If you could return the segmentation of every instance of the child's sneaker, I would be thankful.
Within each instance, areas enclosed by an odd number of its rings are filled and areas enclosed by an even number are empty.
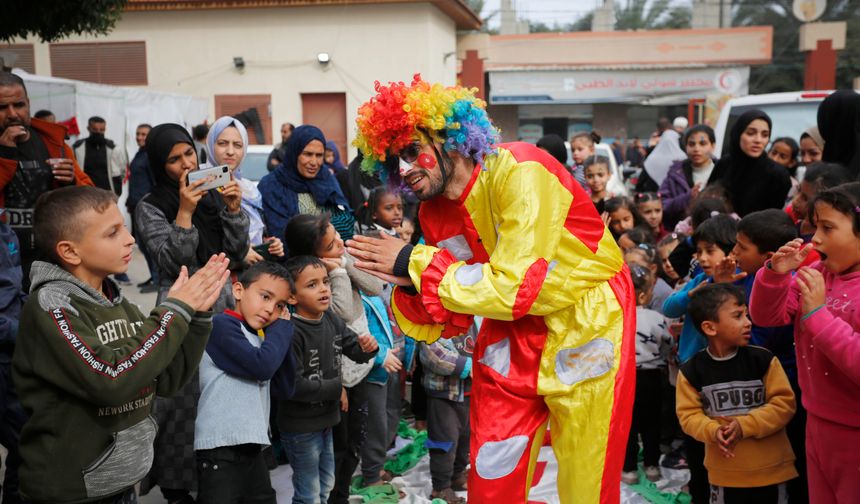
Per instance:
[[[622,473],[622,482],[630,485],[639,484],[639,476],[637,471],[626,471]]]
[[[646,477],[650,481],[655,482],[661,479],[662,475],[660,470],[658,466],[646,466],[644,470]]]

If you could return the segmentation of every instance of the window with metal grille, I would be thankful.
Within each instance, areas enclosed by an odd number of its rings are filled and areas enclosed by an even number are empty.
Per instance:
[[[53,76],[112,85],[147,85],[146,45],[143,41],[126,42],[74,43],[50,44],[51,71]]]
[[[19,68],[29,73],[35,73],[34,48],[33,44],[0,44],[0,58],[5,66],[13,68]]]

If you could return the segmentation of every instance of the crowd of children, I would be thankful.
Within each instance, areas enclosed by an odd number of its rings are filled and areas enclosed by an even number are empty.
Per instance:
[[[206,255],[195,272],[181,265],[170,288],[148,316],[125,298],[109,276],[126,272],[134,244],[111,192],[84,186],[52,190],[40,198],[34,214],[34,235],[45,260],[33,263],[27,304],[14,234],[0,222],[5,241],[1,295],[6,307],[0,328],[0,385],[7,391],[1,436],[20,431],[20,441],[9,442],[8,464],[19,467],[21,493],[31,502],[87,501],[136,503],[134,485],[144,477],[155,455],[157,426],[151,415],[157,396],[173,395],[193,380],[199,381],[193,444],[199,503],[276,502],[265,449],[274,441],[280,443],[292,468],[293,503],[346,503],[355,484],[367,490],[387,484],[395,475],[383,468],[402,419],[405,378],[426,392],[411,409],[425,411],[433,499],[462,504],[468,480],[472,355],[480,319],[464,334],[418,345],[398,328],[389,303],[391,285],[357,268],[329,214],[299,214],[287,221],[284,242],[290,255],[282,262],[258,261],[242,270],[221,253]],[[814,127],[799,139],[777,138],[766,155],[789,172],[794,184],[785,206],[736,215],[714,158],[714,130],[699,124],[684,131],[680,144],[688,155],[669,166],[657,192],[614,194],[609,160],[594,154],[599,135],[584,133],[571,138],[573,173],[623,250],[637,298],[636,391],[622,479],[628,484],[662,479],[661,467],[690,469],[689,490],[695,503],[845,503],[857,500],[860,435],[860,316],[853,296],[860,291],[860,188],[841,165],[820,162],[822,140]],[[389,186],[371,189],[353,232],[416,243],[421,229],[405,196]],[[213,313],[227,289],[234,307]],[[16,491],[14,479],[7,478],[4,495]],[[674,403],[675,415],[666,417],[664,405]]]
[[[772,140],[766,155],[789,173],[793,183],[785,207],[755,211],[740,217],[733,212],[725,174],[715,170],[714,133],[710,127],[698,124],[686,130],[681,141],[688,157],[674,161],[658,192],[634,193],[632,198],[606,193],[608,170],[593,156],[583,163],[585,186],[623,251],[637,295],[636,388],[633,419],[621,481],[631,484],[662,479],[661,467],[690,469],[689,491],[694,503],[847,503],[858,499],[856,446],[860,446],[860,381],[857,374],[859,320],[853,307],[860,273],[860,183],[848,183],[850,176],[842,165],[820,162],[823,143],[816,128],[809,129],[798,141],[785,137]],[[668,396],[677,414],[667,418],[661,405]]]

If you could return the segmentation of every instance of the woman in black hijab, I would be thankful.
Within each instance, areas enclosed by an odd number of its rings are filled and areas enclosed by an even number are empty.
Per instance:
[[[232,181],[219,192],[196,189],[203,182],[187,184],[188,173],[198,168],[198,159],[192,138],[184,128],[177,124],[161,124],[152,129],[147,137],[145,148],[156,184],[150,193],[141,200],[135,211],[135,224],[139,225],[141,245],[146,247],[157,266],[159,282],[158,302],[164,299],[184,264],[191,273],[205,265],[210,255],[225,252],[233,265],[239,265],[249,249],[249,218],[241,209],[241,190],[236,181]],[[169,398],[157,397],[156,412],[159,429],[153,466],[141,489],[144,494],[155,485],[159,486],[167,503],[189,502],[191,491],[196,490],[196,466],[193,447],[197,400],[199,396],[199,380],[195,376],[180,392]],[[234,306],[229,281],[211,310],[217,313]]]
[[[846,168],[851,175],[852,179],[860,177],[860,95],[852,90],[839,90],[828,96],[819,106],[817,118],[819,132],[824,140],[823,161],[840,164]]]
[[[767,114],[759,110],[750,110],[741,115],[731,130],[729,155],[719,160],[715,166],[714,171],[722,175],[720,180],[728,192],[733,211],[742,217],[752,212],[770,208],[782,209],[791,186],[791,181],[787,170],[778,165],[767,156],[766,148],[769,142],[773,123]]]

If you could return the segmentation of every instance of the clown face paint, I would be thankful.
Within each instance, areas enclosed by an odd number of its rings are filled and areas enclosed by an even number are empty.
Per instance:
[[[422,168],[430,170],[436,168],[437,162],[435,156],[425,153],[423,153],[418,156],[418,163]]]

